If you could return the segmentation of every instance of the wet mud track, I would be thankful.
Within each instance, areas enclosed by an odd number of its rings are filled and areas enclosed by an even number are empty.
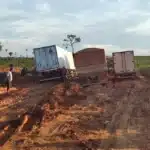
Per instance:
[[[2,118],[1,116],[0,127],[0,146],[2,146],[10,139],[12,135],[19,131],[23,130],[28,131],[32,129],[33,125],[39,125],[41,121],[42,115],[42,111],[39,107],[40,104],[43,99],[44,92],[47,90],[49,90],[59,82],[55,82],[53,83],[45,83],[33,85],[32,84],[30,88],[29,85],[26,85],[26,87],[22,85],[22,86],[19,91],[17,89],[16,95],[15,97],[14,93],[12,98],[10,93],[9,98],[16,99],[16,100],[11,101],[16,103],[12,103],[10,108],[10,104],[6,102],[5,103],[5,99],[3,100],[4,102],[1,101],[1,106],[5,105],[7,111],[2,110],[1,113],[0,111]],[[17,104],[18,100],[16,98],[19,94],[23,94],[22,93],[22,89],[26,89],[24,90],[25,91],[24,98],[22,98],[22,104]],[[24,108],[24,111],[20,111],[22,112],[21,114],[18,110],[17,112],[15,108],[20,109]],[[14,117],[9,116],[9,114],[12,115],[12,112],[15,112]],[[6,113],[6,119],[2,119],[5,115]],[[26,129],[22,129],[24,128],[24,125]]]
[[[86,98],[80,99],[82,93],[80,93],[80,96],[67,96],[72,94],[68,90],[66,98],[61,95],[63,92],[63,88],[59,87],[55,93],[56,97],[52,97],[52,92],[44,98],[45,102],[44,108],[44,112],[41,118],[37,121],[36,117],[34,125],[36,121],[42,123],[41,127],[33,132],[33,128],[29,130],[29,135],[24,135],[28,132],[23,131],[24,136],[20,137],[19,131],[16,131],[14,135],[18,139],[12,138],[16,143],[20,141],[21,144],[16,145],[16,150],[26,150],[24,149],[33,150],[50,150],[48,149],[54,150],[58,149],[63,150],[67,149],[76,150],[82,150],[87,149],[91,150],[106,149],[117,149],[115,150],[124,149],[132,149],[137,150],[142,149],[146,150],[150,149],[150,139],[149,141],[150,130],[149,126],[150,122],[150,98],[150,86],[146,83],[141,82],[143,81],[126,81],[117,84],[115,88],[109,87],[108,88],[97,85],[90,86],[84,89],[84,93],[86,96]],[[57,109],[52,108],[57,100],[59,102],[56,107]],[[32,116],[38,116],[36,112],[35,115],[30,116],[25,118],[30,118]],[[16,128],[20,128],[20,125]],[[34,118],[30,120],[34,120]]]

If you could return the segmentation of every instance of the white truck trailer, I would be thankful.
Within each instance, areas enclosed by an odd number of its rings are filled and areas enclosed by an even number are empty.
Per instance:
[[[57,78],[61,78],[62,76],[62,72],[65,68],[68,74],[69,71],[70,72],[75,71],[75,66],[73,57],[72,52],[68,52],[68,51],[56,45],[50,45],[52,46],[47,46],[33,49],[35,61],[36,71],[37,72],[41,74],[45,77],[45,80],[53,79]]]
[[[114,69],[115,76],[124,77],[122,78],[126,77],[135,76],[136,74],[135,66],[134,55],[134,51],[123,51],[121,52],[115,52],[111,55],[113,55],[113,59]]]

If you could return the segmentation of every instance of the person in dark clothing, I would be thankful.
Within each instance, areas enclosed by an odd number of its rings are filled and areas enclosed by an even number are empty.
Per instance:
[[[21,76],[25,76],[27,72],[28,71],[26,67],[22,67],[24,68],[21,70]]]
[[[13,64],[9,64],[11,65],[9,66],[12,73],[14,70],[14,65]]]

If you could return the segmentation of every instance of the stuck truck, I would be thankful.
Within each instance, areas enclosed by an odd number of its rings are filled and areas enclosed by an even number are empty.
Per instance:
[[[80,79],[80,83],[82,82],[84,84],[89,84],[95,82],[100,82],[105,78],[106,74],[106,65],[105,50],[100,48],[90,47],[92,48],[86,48],[79,51],[74,54],[74,58],[75,64],[79,79]]]
[[[36,71],[44,77],[45,78],[41,80],[50,80],[60,78],[62,78],[64,70],[65,69],[66,71],[66,76],[73,75],[70,73],[75,72],[75,68],[74,61],[73,57],[72,52],[68,52],[68,51],[56,45],[50,45],[52,46],[48,46],[36,48],[33,49],[34,54],[35,64]]]
[[[136,76],[135,64],[134,59],[134,51],[124,51],[120,52],[115,52],[112,54],[113,58],[114,72],[116,77],[120,77],[125,78]]]

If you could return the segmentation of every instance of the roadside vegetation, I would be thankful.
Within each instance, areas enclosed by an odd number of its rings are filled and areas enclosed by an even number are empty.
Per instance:
[[[150,67],[150,56],[135,56],[136,63],[136,67],[139,68],[146,68]]]
[[[26,67],[30,69],[34,66],[34,60],[33,58],[19,57],[1,57],[0,60],[0,68],[6,68],[10,65],[8,64],[14,64],[15,67],[21,68],[25,66]],[[137,68],[141,69],[150,67],[150,56],[135,56],[135,63]]]
[[[0,60],[0,70],[2,70],[9,67],[10,64],[12,64],[17,68],[28,67],[26,68],[31,69],[34,65],[34,59],[33,58],[17,57],[19,58],[11,57],[12,58],[8,57],[7,58],[5,57],[6,58],[1,57]]]

